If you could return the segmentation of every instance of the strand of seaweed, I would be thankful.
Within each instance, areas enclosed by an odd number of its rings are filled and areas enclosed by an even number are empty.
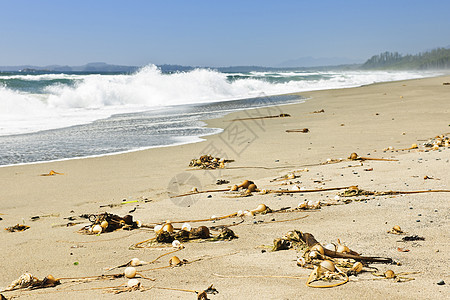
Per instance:
[[[212,275],[222,278],[279,278],[298,279],[305,279],[309,277],[302,276],[298,276],[278,275],[225,275],[214,273]]]

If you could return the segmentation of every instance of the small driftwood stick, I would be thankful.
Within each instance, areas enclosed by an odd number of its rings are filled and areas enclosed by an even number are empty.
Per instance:
[[[450,192],[450,190],[419,190],[417,191],[390,191],[385,193],[388,194],[393,195],[400,194],[411,194],[426,193],[443,192]]]
[[[349,157],[348,158],[349,160],[353,160],[353,161],[357,160],[362,161],[368,160],[379,161],[399,161],[396,159],[390,159],[378,158],[362,157],[360,156],[356,153],[351,153]]]
[[[251,120],[266,119],[275,118],[286,117],[290,117],[290,115],[288,114],[283,113],[279,115],[273,115],[257,117],[241,118],[240,118],[229,120],[229,122],[236,121]]]
[[[305,128],[301,129],[289,129],[284,132],[291,133],[295,132],[304,133],[308,133],[309,131],[309,129],[308,128]]]
[[[231,189],[229,188],[227,189],[223,189],[211,190],[199,191],[195,192],[191,192],[179,195],[172,196],[169,198],[175,198],[187,196],[198,194],[205,193],[222,192],[228,191]]]
[[[303,190],[268,190],[268,193],[304,193],[319,192],[330,191],[334,190],[338,190],[347,189],[351,187],[349,186],[345,186],[347,187],[341,187],[329,188],[321,189]]]

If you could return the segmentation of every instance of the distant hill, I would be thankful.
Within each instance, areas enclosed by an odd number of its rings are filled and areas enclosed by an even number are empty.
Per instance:
[[[402,55],[397,52],[386,52],[373,56],[364,63],[361,67],[361,69],[381,69],[404,70],[431,70],[450,69],[450,48],[437,48],[432,50],[414,55]]]
[[[300,57],[302,58],[293,59],[282,62],[277,66],[284,68],[292,68],[299,67],[306,68],[322,66],[334,66],[341,65],[360,64],[363,60],[356,59],[352,59],[340,57],[323,57],[319,58],[313,57]]]
[[[396,52],[386,52],[373,56],[363,64],[353,63],[341,64],[337,64],[342,58],[317,59],[310,57],[293,60],[284,62],[278,67],[249,66],[207,67],[202,67],[175,65],[166,64],[157,66],[163,73],[186,72],[199,68],[204,69],[211,69],[226,73],[233,73],[235,72],[246,73],[254,71],[259,72],[302,71],[357,70],[429,70],[450,69],[450,47],[445,48],[438,48],[414,55],[403,55]],[[101,62],[94,62],[79,66],[71,66],[51,65],[42,67],[29,65],[15,66],[0,66],[0,72],[44,73],[133,73],[139,70],[142,66],[132,66],[114,65]]]
[[[0,71],[7,72],[25,72],[29,73],[56,72],[87,72],[92,73],[96,72],[107,73],[123,73],[134,72],[140,68],[136,66],[128,66],[114,65],[108,64],[101,62],[95,62],[93,63],[89,63],[85,65],[79,66],[63,66],[59,65],[39,66],[26,65],[18,66],[0,66]]]

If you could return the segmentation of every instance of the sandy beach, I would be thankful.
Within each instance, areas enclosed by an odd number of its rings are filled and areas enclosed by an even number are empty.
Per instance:
[[[348,299],[432,299],[449,297],[449,209],[447,192],[355,197],[345,205],[342,197],[335,198],[341,191],[284,194],[255,192],[250,197],[238,197],[222,192],[201,193],[182,198],[169,198],[177,194],[188,193],[195,186],[199,191],[228,188],[247,179],[254,181],[259,189],[313,189],[355,186],[368,191],[420,191],[449,189],[450,148],[443,146],[436,150],[424,147],[423,143],[439,135],[450,135],[450,84],[450,76],[374,84],[362,87],[300,93],[308,99],[303,103],[235,112],[222,118],[207,121],[208,126],[225,129],[222,133],[206,137],[204,142],[101,157],[5,167],[0,168],[0,224],[2,228],[23,224],[31,227],[23,232],[0,231],[0,291],[26,271],[41,279],[50,274],[57,278],[70,278],[123,272],[123,267],[107,273],[106,268],[124,264],[136,257],[148,262],[175,249],[171,245],[134,249],[129,246],[156,236],[151,228],[118,231],[96,235],[80,234],[79,230],[90,222],[79,215],[108,212],[122,216],[129,214],[146,225],[173,221],[206,219],[252,209],[263,203],[273,210],[289,207],[289,212],[229,218],[221,220],[190,223],[193,227],[229,225],[238,238],[228,241],[184,242],[185,248],[173,254],[190,263],[181,266],[141,272],[155,281],[140,278],[142,290],[113,294],[113,287],[128,283],[125,278],[82,281],[64,280],[56,287],[33,290],[23,289],[1,293],[8,299],[79,299],[85,297],[96,299],[196,299],[196,293],[165,288],[202,291],[212,284],[219,292],[208,299],[297,299],[301,298]],[[351,249],[363,255],[392,258],[397,264],[370,264],[382,273],[390,269],[414,280],[403,282],[377,277],[367,271],[349,278],[348,283],[332,288],[311,288],[305,284],[312,270],[297,265],[298,251],[293,249],[272,251],[273,241],[293,230],[310,233],[323,245],[339,240]],[[191,160],[205,154],[234,160],[223,169],[199,170],[188,167]],[[167,266],[172,255],[168,253],[150,265],[137,267],[138,271]],[[393,159],[393,161],[346,161],[352,151],[363,157]],[[306,200],[323,204],[319,210],[293,210]],[[399,225],[406,234],[400,235],[386,233],[395,225]],[[413,235],[424,237],[423,241],[402,241],[402,237]],[[262,116],[271,116],[289,113],[290,117],[257,119]],[[283,180],[279,177],[294,173],[296,178]],[[52,170],[61,173],[51,176],[39,176]],[[228,180],[228,184],[216,185],[218,179]],[[308,132],[286,132],[306,128]],[[419,149],[405,150],[415,143]],[[326,164],[341,158],[342,162]],[[78,223],[73,226],[65,226],[69,222]],[[382,151],[390,146],[394,150]]]

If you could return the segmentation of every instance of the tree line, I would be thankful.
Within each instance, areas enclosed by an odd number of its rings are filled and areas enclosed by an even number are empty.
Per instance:
[[[361,67],[363,69],[377,69],[410,70],[414,69],[423,70],[450,69],[450,49],[446,48],[437,48],[432,50],[413,55],[402,55],[397,52],[386,52],[373,56],[364,63]]]

